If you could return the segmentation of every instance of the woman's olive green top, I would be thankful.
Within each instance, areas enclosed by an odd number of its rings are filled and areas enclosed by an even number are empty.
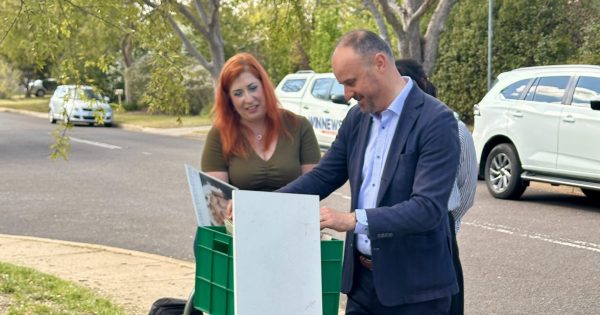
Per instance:
[[[279,135],[273,155],[265,161],[248,145],[249,149],[248,158],[233,157],[226,161],[223,154],[219,131],[213,127],[208,133],[203,151],[201,165],[202,170],[206,172],[228,172],[230,183],[240,189],[247,190],[272,191],[281,188],[301,175],[301,165],[312,164],[318,164],[320,157],[320,150],[312,127],[306,118],[297,115],[299,121],[295,129],[286,119],[283,120],[284,128],[287,128],[292,137],[291,139],[283,133]]]

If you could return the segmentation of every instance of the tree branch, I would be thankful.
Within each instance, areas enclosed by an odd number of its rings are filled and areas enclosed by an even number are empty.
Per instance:
[[[208,21],[208,16],[207,18],[206,12],[203,5],[200,0],[194,0],[194,5],[199,16],[200,16],[201,20],[206,21],[204,22]],[[208,24],[207,22],[206,24]]]
[[[5,33],[0,41],[0,46],[2,43],[6,38],[16,23],[21,14],[23,8],[24,2],[24,0],[21,0],[20,2],[20,6],[19,11],[13,20],[11,24]]]
[[[186,36],[176,22],[168,12],[163,13],[168,22],[171,26],[175,32],[177,36],[181,39],[189,53],[200,62],[202,66],[206,68],[207,70],[212,71],[212,66],[205,58],[194,46]]]
[[[376,7],[372,0],[364,0],[363,2],[365,6],[372,13],[374,17],[380,34],[390,47],[391,47],[391,43],[389,35],[384,20],[379,11]]]
[[[431,18],[424,36],[425,43],[424,48],[423,66],[427,75],[432,75],[438,54],[438,49],[441,33],[443,32],[445,23],[453,6],[457,3],[457,0],[440,0]]]
[[[391,25],[399,40],[404,39],[406,35],[406,33],[401,21],[398,20],[396,16],[392,11],[388,3],[388,0],[379,0],[379,2],[381,6],[384,13],[384,15],[388,23]]]
[[[405,20],[406,25],[406,29],[410,29],[413,25],[415,23],[419,21],[422,16],[423,16],[430,5],[432,1],[433,0],[424,0],[426,1],[422,2],[418,9],[409,17],[406,17],[406,22]]]
[[[177,4],[179,12],[191,23],[193,27],[199,31],[204,37],[208,37],[209,35],[209,29],[206,25],[208,24],[205,17],[201,20],[206,24],[202,26],[198,20],[186,6],[182,4]]]

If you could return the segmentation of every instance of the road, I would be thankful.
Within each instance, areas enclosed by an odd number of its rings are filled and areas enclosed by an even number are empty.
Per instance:
[[[183,163],[199,166],[202,142],[198,139],[154,135],[111,128],[77,126],[70,132],[72,149],[69,161],[53,161],[48,158],[54,126],[41,119],[9,113],[0,114],[0,233],[34,236],[107,245],[153,253],[193,261],[192,250],[195,221]],[[538,184],[532,185],[519,202],[493,199],[486,190],[484,183],[480,181],[474,206],[466,216],[458,237],[465,276],[466,314],[600,314],[600,206],[592,204],[575,189]],[[344,186],[322,203],[345,210],[349,207],[349,188]]]

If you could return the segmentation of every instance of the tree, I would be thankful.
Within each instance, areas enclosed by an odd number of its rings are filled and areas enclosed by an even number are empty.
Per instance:
[[[224,43],[221,32],[219,11],[220,7],[220,0],[214,0],[203,1],[199,0],[183,1],[163,1],[143,0],[143,4],[158,12],[164,19],[183,43],[188,53],[211,74],[213,85],[216,88],[218,77],[225,61],[224,50]],[[208,46],[208,50],[204,51],[196,45],[190,35],[183,30],[181,23],[192,29],[192,34],[197,34],[204,39]],[[148,14],[152,14],[151,10]]]
[[[19,85],[18,87],[19,77],[22,75],[19,70],[14,69],[8,64],[1,59],[0,60],[0,99],[9,98],[19,93]]]
[[[437,60],[440,37],[444,29],[444,26],[453,6],[457,3],[457,0],[438,0],[436,5],[436,1],[430,0],[406,0],[402,1],[382,0],[378,0],[379,6],[375,5],[372,0],[364,0],[364,4],[373,14],[381,36],[391,44],[387,29],[382,19],[382,15],[392,28],[396,38],[400,58],[412,58],[423,64],[424,69],[428,76],[432,74]],[[427,14],[430,14],[429,21],[423,30],[421,26],[421,21]]]
[[[118,50],[118,43],[115,36],[117,29],[107,23],[108,20],[97,14],[89,14],[93,12],[114,10],[113,6],[102,4],[82,4],[78,1],[59,0],[27,1],[8,0],[2,2],[1,21],[11,21],[10,25],[2,35],[0,43],[0,55],[4,56],[5,60],[23,72],[25,77],[23,81],[24,86],[32,79],[37,79],[38,75],[43,77],[52,76],[57,77],[61,83],[93,83],[107,90],[108,83],[104,74],[110,65],[114,63]]]

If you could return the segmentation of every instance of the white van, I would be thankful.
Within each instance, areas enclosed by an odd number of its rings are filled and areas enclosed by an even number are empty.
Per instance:
[[[276,94],[283,107],[297,114],[307,117],[313,127],[320,146],[326,148],[330,147],[335,138],[343,120],[350,108],[358,103],[352,98],[348,103],[344,97],[344,91],[343,87],[336,79],[333,73],[316,73],[312,71],[303,70],[296,73],[286,75],[276,87]]]

